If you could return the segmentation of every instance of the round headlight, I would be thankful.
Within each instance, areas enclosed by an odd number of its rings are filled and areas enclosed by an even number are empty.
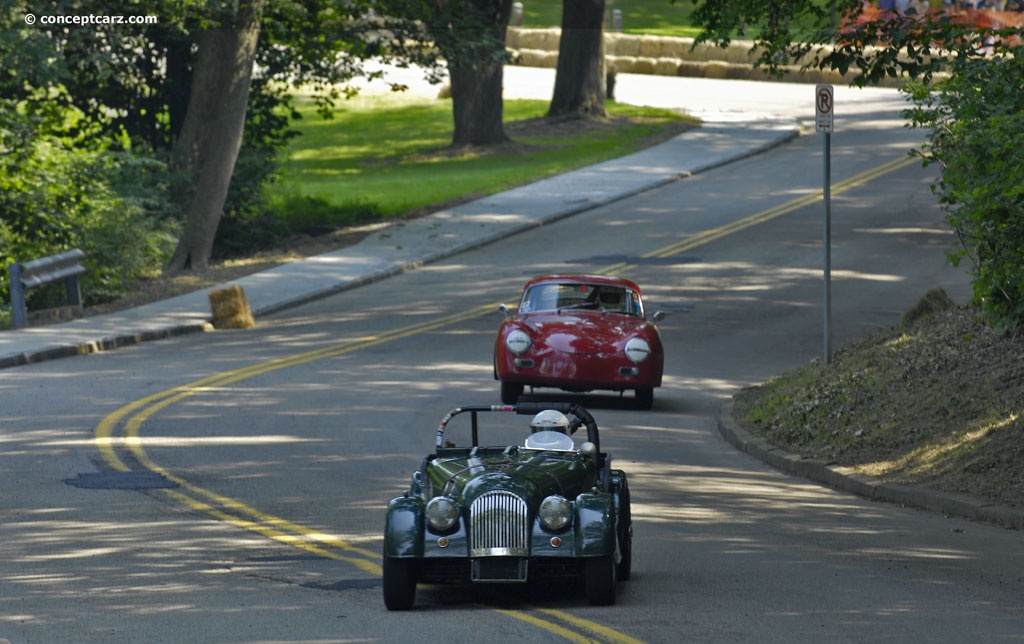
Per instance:
[[[625,353],[630,360],[635,363],[640,363],[647,359],[650,355],[651,351],[649,343],[645,340],[640,338],[633,338],[627,342],[625,349]]]
[[[531,341],[529,335],[523,331],[518,329],[512,331],[506,336],[505,343],[507,348],[513,353],[517,355],[521,355],[529,349],[531,345]]]
[[[569,501],[561,496],[553,495],[544,499],[541,504],[538,512],[542,525],[549,530],[556,531],[562,529],[570,523],[572,515],[572,507]]]
[[[426,508],[426,517],[431,528],[436,531],[441,532],[451,529],[455,524],[459,516],[459,510],[457,505],[451,498],[443,496],[438,496],[429,501]]]

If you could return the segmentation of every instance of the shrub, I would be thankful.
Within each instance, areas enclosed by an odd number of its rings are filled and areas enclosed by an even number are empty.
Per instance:
[[[164,164],[145,156],[126,152],[91,148],[63,134],[42,116],[30,116],[16,104],[6,103],[0,111],[0,207],[0,260],[5,268],[9,262],[26,261],[80,247],[85,253],[86,274],[81,281],[86,304],[112,298],[124,292],[133,280],[157,272],[173,247],[176,225],[163,204],[169,175]],[[25,293],[30,309],[61,304],[62,293],[57,289],[40,288]],[[0,272],[0,298],[4,321],[9,318],[10,285],[8,271]],[[65,124],[81,120],[81,115],[69,109],[55,116]]]
[[[954,61],[955,73],[932,88],[924,85],[910,85],[907,90],[917,106],[907,112],[912,124],[930,128],[928,140],[919,153],[928,161],[941,164],[941,177],[935,187],[960,242],[960,247],[949,254],[955,266],[965,259],[971,262],[973,301],[985,311],[992,327],[1005,331],[1024,325],[1024,94],[1019,90],[1024,84],[1024,48],[1018,46],[1004,54],[990,57],[964,57]]]

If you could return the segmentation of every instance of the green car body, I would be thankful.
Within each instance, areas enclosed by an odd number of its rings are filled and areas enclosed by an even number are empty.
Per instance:
[[[630,575],[632,530],[626,473],[610,468],[611,458],[600,451],[597,425],[588,411],[572,403],[525,403],[520,405],[463,407],[449,412],[439,427],[436,452],[426,457],[414,475],[408,491],[388,504],[384,538],[384,602],[389,609],[400,610],[412,607],[417,583],[523,583],[537,579],[582,578],[591,604],[614,604],[616,580],[626,580]],[[490,447],[478,446],[477,415],[481,412],[512,412],[529,415],[551,408],[572,418],[573,427],[586,426],[588,440],[578,447],[551,449],[517,445]],[[458,413],[472,414],[473,444],[458,448],[445,444],[443,434],[448,421]]]

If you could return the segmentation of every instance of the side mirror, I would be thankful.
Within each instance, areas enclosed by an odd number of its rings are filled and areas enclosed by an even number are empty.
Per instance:
[[[498,307],[499,311],[503,314],[504,318],[507,319],[513,314],[506,304],[502,303]]]
[[[666,314],[664,311],[658,310],[651,316],[651,320],[656,323],[665,318]]]

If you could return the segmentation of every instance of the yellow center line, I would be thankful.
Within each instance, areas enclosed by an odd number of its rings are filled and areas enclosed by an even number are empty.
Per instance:
[[[655,258],[666,258],[714,241],[748,228],[764,223],[799,209],[823,200],[825,196],[819,192],[814,192],[711,230],[704,231],[686,239],[642,255],[644,259]],[[839,182],[831,186],[830,194],[838,194],[860,186],[882,175],[907,166],[919,160],[912,157],[901,157]]]
[[[141,437],[142,425],[159,411],[195,395],[267,373],[342,355],[453,325],[492,313],[498,307],[495,303],[477,307],[455,314],[421,322],[393,330],[216,374],[135,400],[104,417],[94,430],[94,441],[107,467],[124,473],[133,469],[118,456],[118,448],[126,449],[140,466],[177,484],[180,489],[161,489],[163,493],[190,509],[267,538],[322,557],[346,562],[372,575],[382,575],[379,553],[354,546],[344,540],[260,511],[237,500],[197,486],[157,464],[146,454]],[[667,258],[776,218],[824,199],[822,194],[809,194],[786,203],[646,253],[643,258]],[[627,644],[641,642],[607,627],[558,610],[533,608],[537,612],[595,635],[599,640]],[[521,611],[492,608],[498,612],[529,623],[574,642],[588,642],[592,639],[552,622]],[[840,193],[912,163],[916,160],[908,157],[894,160],[833,185],[832,193]],[[636,266],[620,261],[597,272],[620,274]]]

